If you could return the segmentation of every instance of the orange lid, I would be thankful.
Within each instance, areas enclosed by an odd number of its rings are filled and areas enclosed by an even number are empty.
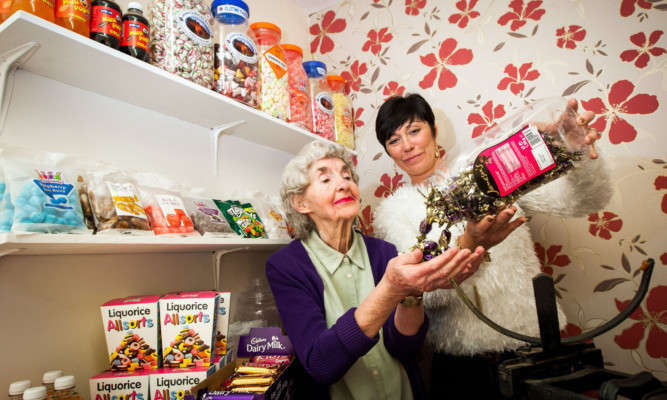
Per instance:
[[[255,22],[248,27],[252,30],[254,30],[264,28],[273,30],[281,34],[281,30],[280,29],[277,25],[267,22]]]
[[[285,50],[291,50],[297,52],[302,55],[303,55],[302,49],[299,46],[291,44],[281,44],[281,47]]]
[[[333,81],[345,83],[346,82],[344,78],[342,76],[336,75],[327,75],[326,78],[328,82]]]

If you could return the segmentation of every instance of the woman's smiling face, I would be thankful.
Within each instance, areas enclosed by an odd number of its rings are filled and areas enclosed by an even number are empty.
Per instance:
[[[386,149],[399,168],[404,171],[411,177],[412,183],[419,184],[429,177],[435,169],[437,163],[436,152],[437,148],[436,143],[436,132],[433,132],[428,123],[420,120],[415,120],[411,122],[408,121],[401,125],[386,142]]]
[[[308,214],[318,227],[322,221],[334,222],[351,221],[359,214],[360,206],[360,193],[358,187],[354,181],[351,172],[343,160],[336,158],[329,158],[316,161],[309,168],[308,174],[310,183],[304,193],[298,196],[296,210]]]

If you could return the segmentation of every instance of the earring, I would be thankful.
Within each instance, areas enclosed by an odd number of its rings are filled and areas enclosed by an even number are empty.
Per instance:
[[[394,161],[393,166],[394,177],[396,177],[398,174],[397,166],[395,162]]]
[[[440,156],[439,151],[436,147],[435,154],[435,158],[439,158]]]

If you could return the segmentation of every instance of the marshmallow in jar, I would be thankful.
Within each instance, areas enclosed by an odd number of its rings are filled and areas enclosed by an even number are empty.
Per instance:
[[[214,89],[213,70],[214,59],[213,50],[213,33],[212,29],[213,17],[206,3],[201,0],[153,0],[148,7],[151,28],[150,55],[150,60],[152,64],[166,71],[182,77],[209,89]]]
[[[290,116],[288,90],[288,72],[283,50],[280,44],[281,35],[281,31],[279,27],[271,23],[265,22],[259,22],[249,25],[256,39],[260,54],[259,59],[260,87],[258,99],[258,108],[268,114],[288,122]]]
[[[211,6],[211,10],[215,20],[215,42],[214,46],[215,60],[214,70],[215,88],[217,92],[256,108],[258,99],[259,81],[259,57],[255,38],[252,32],[248,30],[249,9],[246,3],[241,0],[215,0]]]
[[[313,128],[312,132],[320,136],[333,141],[335,140],[333,106],[333,102],[328,84],[325,78],[326,74],[326,66],[323,62],[317,61],[305,61],[303,66],[309,79],[309,83],[311,96],[311,103],[313,118]]]
[[[288,74],[288,89],[290,104],[290,122],[308,131],[312,131],[312,113],[310,95],[309,83],[307,75],[302,65],[303,55],[302,49],[298,46],[291,44],[282,44],[287,64]]]
[[[351,102],[345,92],[345,80],[342,76],[336,75],[327,75],[326,79],[331,90],[334,110],[335,136],[335,142],[353,150],[355,149],[353,115],[353,110]]]

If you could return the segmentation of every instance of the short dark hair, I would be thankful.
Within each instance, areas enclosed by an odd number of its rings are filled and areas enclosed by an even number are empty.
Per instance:
[[[412,93],[402,96],[394,96],[385,101],[379,109],[377,114],[375,127],[377,139],[386,150],[386,142],[394,133],[397,129],[407,122],[411,123],[416,120],[420,120],[426,122],[431,128],[433,136],[435,133],[435,119],[434,114],[429,104],[421,95]]]

